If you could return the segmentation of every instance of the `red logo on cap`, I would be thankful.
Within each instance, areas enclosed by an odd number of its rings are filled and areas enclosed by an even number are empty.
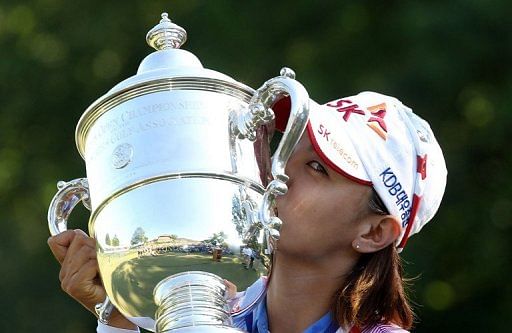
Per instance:
[[[422,157],[418,155],[417,158],[417,171],[419,174],[420,172],[421,178],[423,181],[426,177],[427,167],[427,156],[426,153],[424,157]]]
[[[372,115],[368,120],[367,125],[371,128],[385,141],[387,137],[387,127],[384,118],[386,114],[386,103],[382,103],[377,105],[368,107],[368,109]]]
[[[358,109],[360,107],[356,104],[352,104],[351,100],[341,99],[336,101],[327,103],[326,106],[335,107],[338,112],[344,112],[343,119],[346,121],[350,120],[349,119],[351,114],[353,113],[361,115],[363,115],[366,113],[362,110]],[[351,105],[343,106],[345,103]]]

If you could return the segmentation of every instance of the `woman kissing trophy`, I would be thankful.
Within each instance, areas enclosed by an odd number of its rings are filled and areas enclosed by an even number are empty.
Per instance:
[[[58,183],[58,191],[51,202],[48,214],[49,231],[54,235],[66,230],[68,217],[80,200],[90,211],[89,232],[95,239],[99,269],[108,297],[97,309],[101,320],[106,320],[113,306],[141,328],[159,332],[240,332],[230,326],[232,316],[242,315],[250,310],[250,305],[238,307],[234,312],[227,307],[225,279],[244,289],[265,273],[272,246],[279,236],[279,219],[272,213],[275,196],[286,194],[286,163],[307,124],[310,100],[304,87],[294,79],[294,72],[284,67],[279,76],[271,79],[256,91],[221,73],[204,68],[193,54],[180,48],[187,38],[185,30],[171,22],[163,12],[161,22],[148,32],[146,40],[156,50],[143,60],[136,74],[118,84],[92,104],[81,117],[76,128],[76,143],[79,153],[85,161],[87,177]],[[291,99],[291,112],[283,137],[271,160],[269,138],[273,130],[273,104],[283,98]],[[247,247],[255,254],[249,266],[244,264],[241,254]]]

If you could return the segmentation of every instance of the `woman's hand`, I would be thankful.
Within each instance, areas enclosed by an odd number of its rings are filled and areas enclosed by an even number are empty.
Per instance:
[[[106,293],[100,278],[95,246],[95,240],[87,235],[81,230],[69,230],[48,239],[48,244],[54,256],[61,265],[61,269],[59,275],[61,286],[63,290],[95,315],[95,305],[104,301]],[[136,326],[125,318],[116,308],[109,319],[109,325],[121,328],[130,329],[136,329]]]
[[[237,286],[233,283],[225,279],[224,278],[224,283],[226,287],[226,296],[227,300],[230,300],[235,298],[237,293]]]

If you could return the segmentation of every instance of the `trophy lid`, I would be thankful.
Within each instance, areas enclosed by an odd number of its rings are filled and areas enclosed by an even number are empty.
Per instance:
[[[137,95],[144,94],[154,90],[156,85],[161,90],[163,85],[168,90],[171,85],[173,89],[198,88],[212,90],[228,94],[244,100],[249,99],[253,95],[254,90],[226,75],[213,70],[204,68],[198,58],[190,52],[180,49],[187,39],[187,33],[183,28],[171,22],[167,13],[163,12],[160,22],[147,33],[146,40],[149,46],[153,47],[155,51],[144,58],[140,65],[136,74],[120,82],[89,106],[82,115],[76,127],[75,138],[78,150],[84,158],[85,143],[88,131],[96,120],[115,106]]]
[[[187,41],[187,35],[186,30],[174,23],[168,18],[168,13],[162,13],[160,22],[156,25],[147,33],[146,38],[147,44],[156,50],[143,59],[137,71],[137,74],[119,83],[110,90],[109,94],[113,93],[131,86],[156,79],[175,77],[193,77],[217,79],[233,83],[237,82],[227,75],[211,70],[204,68],[198,58],[190,52],[179,48]]]

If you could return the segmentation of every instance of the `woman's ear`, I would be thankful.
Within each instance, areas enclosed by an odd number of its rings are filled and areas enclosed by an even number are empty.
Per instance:
[[[386,247],[394,242],[398,237],[400,233],[400,223],[397,218],[391,215],[376,215],[366,222],[367,226],[364,231],[357,235],[356,239],[352,242],[352,246],[355,251],[362,253],[369,253],[376,252]]]

